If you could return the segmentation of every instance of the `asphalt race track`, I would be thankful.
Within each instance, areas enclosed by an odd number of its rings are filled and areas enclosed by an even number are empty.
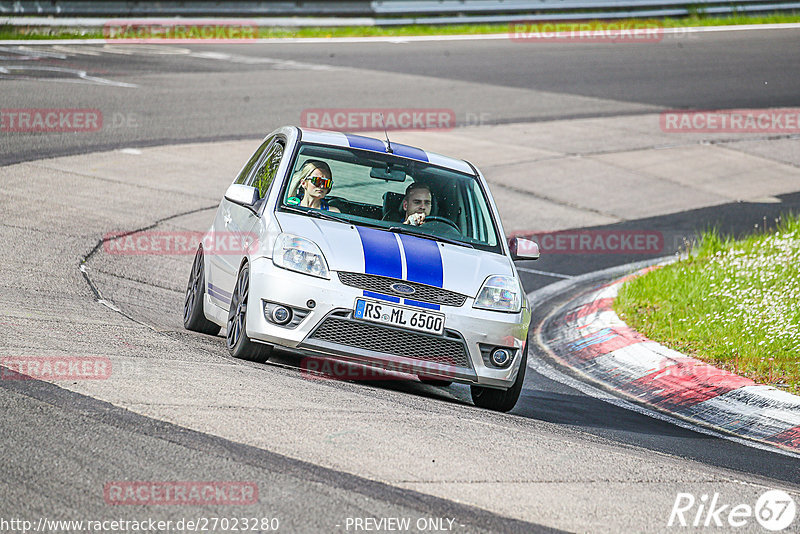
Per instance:
[[[103,237],[114,231],[205,231],[226,186],[265,134],[282,124],[299,124],[307,109],[434,108],[452,110],[458,127],[434,131],[389,132],[393,138],[475,162],[488,176],[508,232],[530,233],[572,229],[658,232],[664,243],[657,251],[618,254],[554,253],[522,265],[528,292],[564,278],[612,266],[669,255],[687,238],[711,224],[738,235],[800,206],[800,144],[797,134],[673,134],[658,129],[663,110],[800,107],[800,29],[685,34],[653,43],[552,44],[489,40],[220,45],[0,45],[0,109],[76,109],[99,110],[103,123],[96,131],[63,133],[0,132],[0,262],[0,356],[70,356],[106,357],[113,367],[109,379],[59,382],[0,380],[1,429],[0,531],[14,531],[1,520],[180,520],[241,517],[278,520],[281,532],[389,531],[388,518],[409,518],[412,531],[499,532],[657,532],[689,530],[667,524],[678,493],[719,497],[721,505],[754,504],[767,489],[783,489],[800,504],[800,458],[619,407],[576,385],[574,377],[548,360],[542,347],[532,346],[524,391],[510,415],[475,409],[464,386],[437,388],[406,379],[354,382],[308,378],[291,355],[279,355],[263,366],[230,359],[222,338],[189,333],[182,329],[183,293],[192,255],[117,255],[104,248]],[[257,486],[257,502],[214,505],[122,505],[109,503],[108,486],[122,481],[238,481]],[[535,307],[534,325],[571,294]],[[753,517],[738,532],[763,531]],[[273,531],[268,521],[256,530]]]
[[[603,44],[514,42],[507,40],[377,43],[158,46],[142,45],[0,47],[1,64],[19,67],[0,76],[4,82],[3,101],[18,108],[66,105],[102,110],[105,119],[103,132],[74,136],[15,135],[4,140],[0,164],[86,150],[168,142],[261,137],[276,124],[297,123],[304,108],[451,108],[460,124],[473,125],[524,122],[533,120],[637,114],[653,110],[788,107],[797,105],[797,88],[800,83],[797,29],[762,32],[745,31],[704,34],[665,35],[660,43]],[[97,79],[92,82],[81,82],[82,71]]]

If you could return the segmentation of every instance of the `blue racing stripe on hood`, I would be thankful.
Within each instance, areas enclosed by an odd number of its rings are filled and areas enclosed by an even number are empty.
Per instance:
[[[430,240],[418,238],[409,235],[399,234],[403,246],[406,262],[406,280],[436,287],[443,287],[443,265],[438,243]],[[404,303],[435,310],[440,310],[439,304],[427,304],[406,298]]]
[[[367,137],[348,134],[344,134],[346,137],[351,148],[363,149],[385,153],[386,151],[384,143],[379,140]]]
[[[405,252],[407,272],[407,280],[437,287],[443,287],[443,265],[438,243],[431,240],[419,238],[403,234],[399,234]]]
[[[400,250],[395,234],[366,227],[356,226],[361,240],[364,253],[365,273],[400,279],[402,278],[402,262]]]

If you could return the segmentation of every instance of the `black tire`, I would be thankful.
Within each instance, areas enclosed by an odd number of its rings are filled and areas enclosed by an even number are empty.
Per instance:
[[[204,260],[202,246],[199,246],[195,256],[187,287],[184,305],[184,327],[188,330],[210,335],[217,335],[222,327],[210,321],[204,316],[203,307],[205,289],[204,268]]]
[[[431,377],[423,376],[418,376],[419,380],[423,383],[428,385],[440,387],[446,387],[450,386],[453,382],[452,380],[439,379]]]
[[[227,322],[226,343],[231,355],[236,358],[262,363],[267,361],[271,352],[272,346],[252,342],[246,335],[246,315],[249,291],[249,266],[246,262],[240,269],[232,296]]]
[[[505,390],[473,385],[470,387],[472,400],[476,406],[494,411],[507,412],[514,408],[519,398],[524,380],[525,372],[527,365],[527,342],[523,349],[521,357],[520,366],[516,379],[511,388]]]

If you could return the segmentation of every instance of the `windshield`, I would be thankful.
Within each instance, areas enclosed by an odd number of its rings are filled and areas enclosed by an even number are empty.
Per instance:
[[[411,233],[460,245],[501,253],[496,226],[487,199],[476,177],[420,161],[355,149],[308,144],[301,144],[281,197],[281,208],[295,212],[302,210],[313,216],[326,215],[354,224],[367,225],[405,233]]]

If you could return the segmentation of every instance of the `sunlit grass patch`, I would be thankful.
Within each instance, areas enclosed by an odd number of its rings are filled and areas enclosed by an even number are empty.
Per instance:
[[[626,282],[615,302],[615,310],[628,324],[655,341],[761,383],[778,385],[800,394],[800,217],[794,215],[780,219],[774,231],[758,233],[740,241],[721,236],[715,230],[703,234],[700,246],[685,259]]]
[[[257,37],[262,38],[322,38],[345,37],[391,37],[447,35],[504,34],[510,33],[510,23],[481,24],[468,22],[463,24],[405,24],[378,26],[305,26],[297,27],[267,26],[259,27]],[[685,17],[656,19],[650,17],[645,20],[655,23],[656,27],[671,28],[691,27],[695,26],[790,23],[800,22],[800,13],[778,13],[759,15],[733,14],[728,16],[708,15],[699,10]],[[102,39],[106,37],[101,28],[39,27],[33,20],[30,26],[0,25],[0,40],[23,39],[41,40],[54,39]],[[630,24],[643,19],[610,19],[614,23]],[[597,25],[599,20],[590,21],[576,21]],[[519,15],[519,21],[527,20],[525,15]],[[535,25],[528,29],[537,32]]]

